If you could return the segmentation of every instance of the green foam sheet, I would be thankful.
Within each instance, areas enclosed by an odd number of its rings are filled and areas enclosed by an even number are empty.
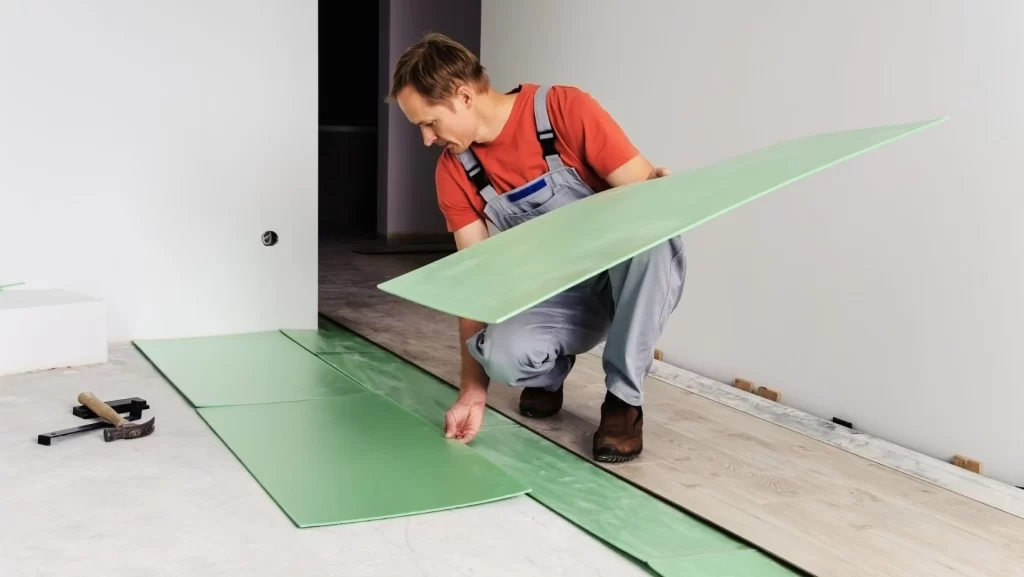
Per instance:
[[[713,553],[722,553],[745,550],[745,545],[697,519],[683,513],[530,431],[522,428],[516,430],[483,432],[471,443],[476,449],[515,476],[530,479],[534,498],[596,536],[635,557],[645,561]]]
[[[199,413],[285,513],[299,528],[353,522],[442,510],[494,501],[528,492],[528,486],[507,473],[469,447],[457,441],[445,439],[435,427],[384,396],[369,391],[337,398],[235,406],[198,408]]]
[[[439,382],[437,378],[397,356],[342,328],[326,328],[319,330],[288,330],[282,331],[317,355],[325,362],[369,390],[386,395],[425,420],[443,428],[445,413],[457,399],[458,391],[454,388]],[[518,427],[518,424],[489,407],[485,413],[484,430],[500,427]]]
[[[329,353],[345,354],[356,353],[379,353],[382,349],[373,343],[324,319],[320,319],[318,329],[286,329],[281,332],[306,349],[314,354]]]
[[[611,546],[650,566],[655,572],[666,577],[697,575],[704,577],[794,577],[800,574],[712,526],[672,506],[489,409],[483,429],[469,446],[532,489],[529,496]],[[396,356],[379,349],[380,355],[321,353],[322,357],[360,383],[387,396],[435,424],[438,434],[443,426],[443,413],[457,394],[453,387]],[[342,339],[350,339],[354,336],[342,329],[328,329]],[[326,333],[323,338],[335,338]]]
[[[733,552],[669,559],[661,559],[650,562],[650,566],[659,574],[671,577],[791,577],[801,574],[755,550]]]
[[[272,333],[135,342],[174,385],[191,400],[219,401],[196,410],[296,526],[307,527],[363,521],[463,507],[526,494],[584,530],[664,576],[703,575],[710,577],[786,577],[800,575],[725,533],[639,489],[488,408],[483,430],[469,445],[442,437],[443,415],[458,394],[453,387],[408,362],[342,328],[325,324],[318,330],[297,330]]]
[[[777,189],[873,149],[944,121],[945,117],[929,121],[821,134],[782,142],[705,167],[653,180],[610,189],[560,208],[416,270],[378,285],[381,290],[448,314],[489,323],[498,323],[544,300],[631,257]]]
[[[346,355],[332,354],[322,354],[321,358],[354,380],[362,384],[368,389],[388,396],[425,420],[438,426],[443,426],[445,413],[457,399],[459,391],[449,386],[437,387],[432,385],[434,377],[388,353],[359,353]],[[518,424],[488,407],[485,415],[484,430],[500,427],[518,427]]]
[[[307,351],[280,331],[247,334],[176,339],[136,340],[135,344],[180,392],[196,407],[203,407],[335,398],[365,391],[363,387]]]

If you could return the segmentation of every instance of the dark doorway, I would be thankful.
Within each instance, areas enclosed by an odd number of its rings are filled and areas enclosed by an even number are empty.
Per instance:
[[[319,9],[319,228],[321,237],[355,239],[375,237],[377,227],[377,165],[378,113],[380,102],[384,95],[378,94],[379,16],[376,2],[370,10],[364,5],[355,10],[339,2],[321,2]]]

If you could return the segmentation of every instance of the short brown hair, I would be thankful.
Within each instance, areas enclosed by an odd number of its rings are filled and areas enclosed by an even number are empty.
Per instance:
[[[485,70],[478,57],[461,44],[440,33],[428,33],[417,43],[407,49],[398,60],[394,71],[388,100],[393,101],[404,88],[411,87],[428,101],[435,104],[445,103],[453,95],[459,83],[469,83],[482,90],[489,87],[489,80]]]

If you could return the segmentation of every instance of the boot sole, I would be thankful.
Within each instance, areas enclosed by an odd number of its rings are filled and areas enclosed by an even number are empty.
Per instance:
[[[631,461],[638,457],[641,453],[643,450],[628,454],[615,453],[595,455],[594,459],[599,462],[614,463],[621,463]]]
[[[520,409],[520,414],[529,418],[542,419],[548,418],[554,416],[560,412],[560,409],[552,412],[539,412]]]

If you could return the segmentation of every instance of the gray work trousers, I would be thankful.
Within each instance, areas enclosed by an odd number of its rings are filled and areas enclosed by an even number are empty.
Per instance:
[[[686,274],[686,259],[681,238],[675,237],[639,254],[501,323],[490,325],[470,338],[466,343],[469,353],[480,363],[492,381],[518,387],[542,387],[556,391],[568,375],[577,355],[591,350],[604,340],[603,365],[607,390],[628,404],[639,406],[643,404],[643,383],[651,368],[655,347],[667,320],[680,301]]]

